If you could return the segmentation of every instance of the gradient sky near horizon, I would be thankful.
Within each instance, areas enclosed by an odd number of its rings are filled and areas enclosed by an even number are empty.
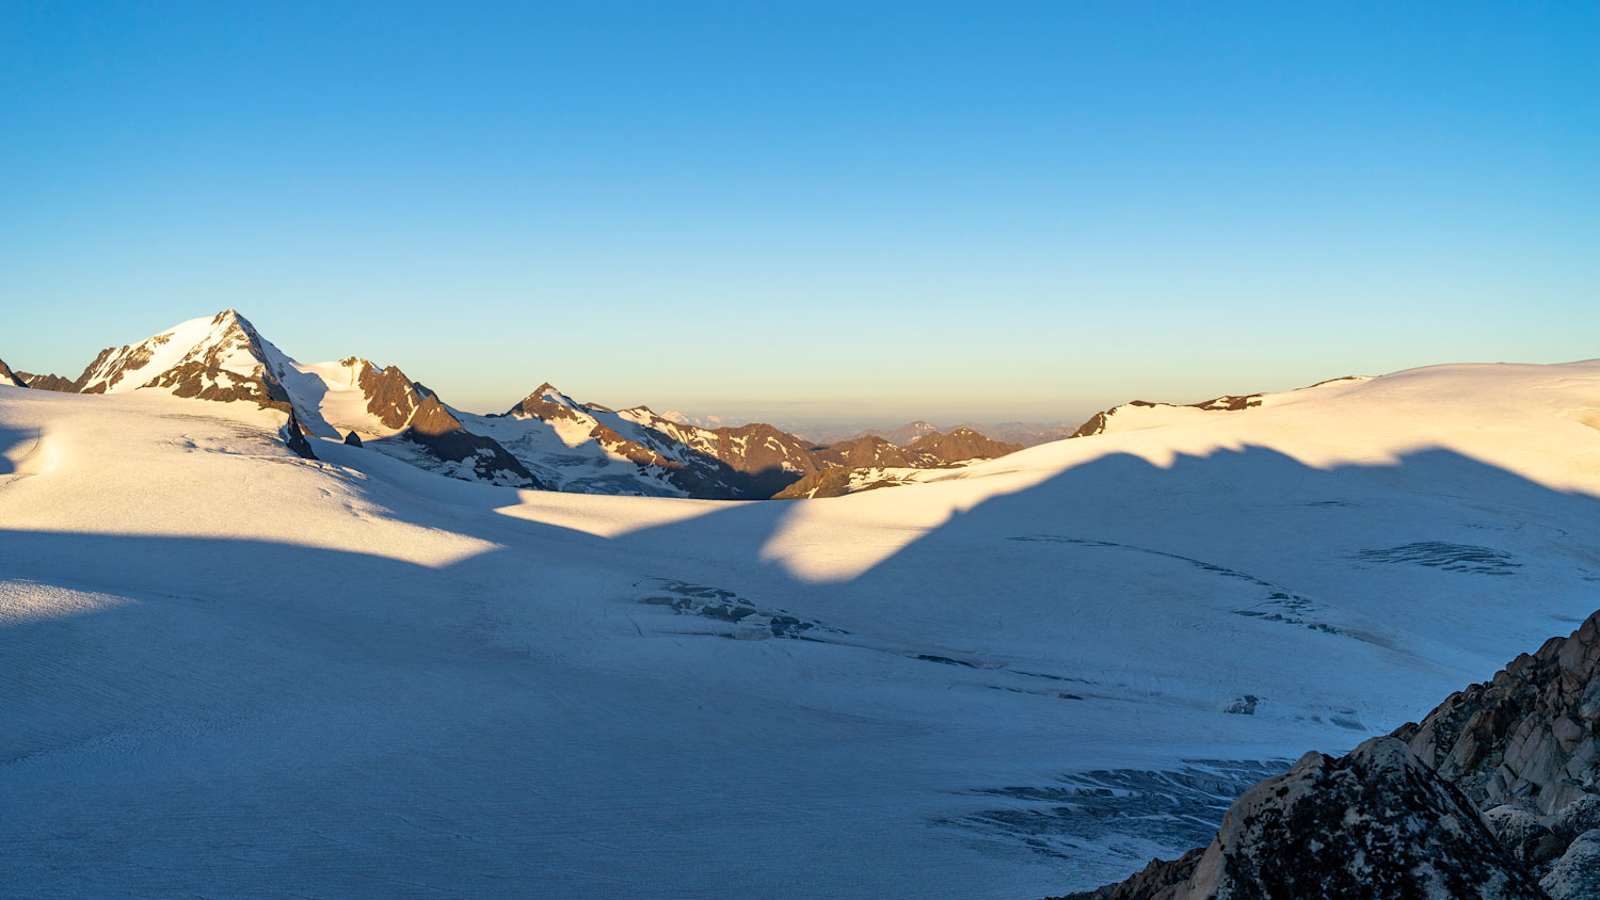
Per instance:
[[[75,374],[103,346],[137,340],[184,319],[236,306],[285,351],[307,362],[356,354],[396,363],[464,409],[503,409],[545,379],[584,400],[782,421],[1073,420],[1133,397],[1182,401],[1450,361],[1556,361],[1600,357],[1600,7],[1595,4],[961,4],[128,4],[19,2],[0,7],[0,355],[15,368]]]

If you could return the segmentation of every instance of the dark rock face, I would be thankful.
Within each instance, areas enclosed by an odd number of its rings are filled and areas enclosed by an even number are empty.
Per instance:
[[[479,479],[487,482],[541,489],[545,487],[525,466],[493,439],[467,431],[460,421],[434,396],[430,395],[421,402],[404,433],[405,438],[423,447],[442,460],[468,464]]]
[[[1213,843],[1196,858],[1193,852],[1174,863],[1153,865],[1129,882],[1078,897],[1174,900],[1367,897],[1371,898],[1458,897],[1542,899],[1545,895],[1531,874],[1494,837],[1463,794],[1428,768],[1397,738],[1372,738],[1342,758],[1307,753],[1289,772],[1259,783],[1232,804]]]
[[[1103,411],[1096,413],[1082,424],[1069,437],[1077,438],[1101,434],[1106,430],[1108,421],[1107,412]]]
[[[542,489],[547,486],[494,439],[469,431],[431,390],[411,380],[396,365],[380,368],[366,360],[352,358],[341,361],[347,365],[359,365],[356,381],[367,401],[366,409],[384,425],[393,429],[403,429],[400,435],[440,462],[464,464],[472,473],[447,473],[470,480],[480,480],[496,484]],[[362,440],[353,430],[343,439],[347,445],[362,446]]]
[[[280,435],[289,449],[304,459],[316,460],[316,456],[296,415],[291,409],[285,424],[280,430]]]
[[[676,462],[644,444],[627,439],[608,426],[596,423],[590,430],[589,437],[606,450],[621,456],[640,467],[649,467],[672,468],[677,466]]]
[[[1261,783],[1239,798],[1226,816],[1219,833],[1175,898],[1231,897],[1454,897],[1539,898],[1543,893],[1531,876],[1488,831],[1465,796],[1416,758],[1398,738],[1376,738],[1340,759],[1309,753],[1287,773]]]
[[[795,436],[766,423],[752,423],[734,428],[724,427],[715,430],[716,440],[715,458],[743,476],[749,496],[770,497],[797,479],[818,469],[818,465],[811,455],[807,443]]]
[[[1572,636],[1548,640],[1536,653],[1520,655],[1489,682],[1476,684],[1451,696],[1418,724],[1409,724],[1395,731],[1423,761],[1460,786],[1478,805],[1488,808],[1512,801],[1527,801],[1539,814],[1552,814],[1589,794],[1600,793],[1600,676],[1600,616],[1591,616]]]
[[[240,378],[228,371],[199,362],[188,362],[172,368],[152,379],[146,386],[170,388],[174,396],[221,402],[241,401],[254,403],[261,407],[291,412],[290,396],[277,378],[263,374],[253,378]]]
[[[367,409],[387,427],[395,429],[404,428],[423,400],[423,395],[396,365],[381,369],[362,359],[357,382],[367,399]]]
[[[28,387],[28,384],[8,367],[3,360],[0,360],[0,385],[20,387]]]

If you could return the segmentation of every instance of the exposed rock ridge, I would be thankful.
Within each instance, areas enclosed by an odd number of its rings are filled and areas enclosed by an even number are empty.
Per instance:
[[[367,400],[366,409],[387,427],[398,430],[405,427],[423,401],[423,395],[415,384],[395,365],[380,369],[368,360],[349,360],[360,368],[355,379]]]
[[[1135,400],[1126,404],[1095,413],[1071,434],[1071,438],[1085,437],[1104,433],[1119,410],[1126,407],[1139,408],[1192,408],[1207,411],[1239,411],[1260,406],[1263,398],[1263,393],[1244,395],[1224,395],[1194,404],[1180,404]]]
[[[0,361],[0,385],[20,387],[26,388],[29,385],[22,378],[11,370],[2,359]]]
[[[35,374],[17,370],[15,374],[29,387],[36,390],[46,390],[65,393],[75,393],[79,390],[76,382],[54,374]]]
[[[1113,416],[1123,407],[1144,408],[1193,408],[1205,411],[1241,411],[1261,406],[1264,401],[1265,394],[1259,392],[1243,395],[1224,395],[1197,403],[1183,404],[1137,400],[1095,413],[1067,437],[1074,438],[1097,435],[1105,432],[1111,424]],[[1348,375],[1323,380],[1295,390],[1304,391],[1340,382],[1368,380],[1368,376]]]

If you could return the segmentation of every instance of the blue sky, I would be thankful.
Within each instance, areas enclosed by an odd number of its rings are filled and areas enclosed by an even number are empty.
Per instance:
[[[1186,400],[1446,361],[1556,361],[1600,356],[1600,14],[1594,4],[603,4],[316,4],[7,4],[0,8],[0,353],[13,367],[75,374],[101,346],[138,339],[177,321],[234,305],[285,350],[307,362],[356,354],[396,363],[466,409],[503,408],[545,379],[586,400],[775,419],[1070,419],[1130,398]]]

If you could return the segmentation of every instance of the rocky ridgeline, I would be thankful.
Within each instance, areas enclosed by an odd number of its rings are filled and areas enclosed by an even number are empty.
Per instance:
[[[28,383],[22,380],[23,377],[12,371],[10,366],[6,365],[6,361],[0,358],[0,383],[9,387],[27,387]]]
[[[1418,723],[1408,723],[1389,736],[1369,740],[1342,758],[1309,753],[1286,773],[1260,783],[1235,800],[1211,844],[1171,861],[1157,860],[1126,881],[1069,897],[1079,900],[1192,900],[1232,898],[1549,898],[1559,900],[1600,897],[1600,615],[1597,611],[1572,636],[1551,639],[1535,653],[1521,655],[1491,680],[1455,693]]]

